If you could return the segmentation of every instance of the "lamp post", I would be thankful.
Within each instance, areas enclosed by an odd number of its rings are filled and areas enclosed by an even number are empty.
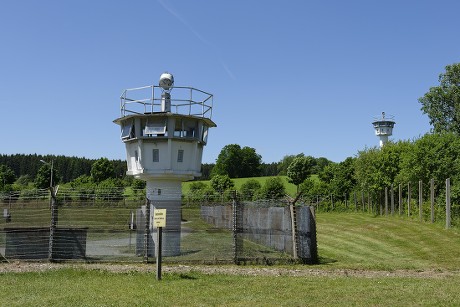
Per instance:
[[[39,161],[43,163],[50,166],[51,169],[50,174],[50,182],[51,204],[51,218],[50,229],[49,240],[48,259],[49,261],[53,261],[53,255],[54,235],[56,230],[58,219],[58,215],[56,202],[55,195],[55,191],[53,187],[53,170],[54,162],[52,159],[50,163],[43,160]]]

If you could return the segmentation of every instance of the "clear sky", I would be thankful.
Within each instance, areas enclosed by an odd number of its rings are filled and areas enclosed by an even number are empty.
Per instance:
[[[265,162],[278,162],[286,155],[302,153],[339,162],[365,148],[379,145],[371,123],[382,111],[395,116],[394,140],[418,138],[430,130],[428,117],[422,113],[417,99],[438,83],[438,77],[446,65],[460,61],[460,1],[349,0],[323,1],[304,0],[269,1],[144,0],[122,1],[107,0],[49,1],[3,0],[0,5],[0,101],[1,128],[0,154],[30,153],[75,156],[93,158],[125,159],[124,145],[120,140],[120,128],[111,121],[120,116],[120,95],[125,88],[156,84],[162,72],[168,71],[174,74],[176,86],[192,86],[214,94],[213,119],[219,127],[211,129],[202,162],[213,163],[225,145],[234,143],[255,148]]]

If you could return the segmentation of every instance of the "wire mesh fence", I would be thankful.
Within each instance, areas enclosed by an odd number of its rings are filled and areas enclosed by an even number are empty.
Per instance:
[[[449,178],[444,182],[435,183],[433,179],[426,182],[419,181],[414,183],[396,184],[384,187],[377,190],[370,190],[364,189],[355,191],[348,194],[338,195],[330,194],[324,195],[305,195],[299,200],[305,204],[314,207],[317,212],[326,212],[330,211],[341,212],[360,212],[378,215],[404,216],[426,222],[437,223],[443,224],[447,228],[460,226],[460,210],[459,193],[456,191],[451,192],[451,183]]]
[[[4,214],[0,222],[0,257],[7,261],[18,259],[42,261],[46,260],[59,261],[76,260],[94,262],[106,261],[111,262],[155,262],[156,229],[153,225],[153,210],[166,204],[146,199],[143,191],[135,191],[128,197],[113,189],[102,193],[94,191],[68,190],[60,189],[54,199],[49,190],[38,190],[5,195],[1,197]],[[208,197],[192,202],[183,202],[177,206],[168,207],[168,216],[175,216],[179,218],[179,227],[163,228],[163,261],[171,263],[233,263],[250,262],[259,263],[290,262],[297,261],[295,246],[299,237],[310,245],[301,245],[297,249],[307,248],[302,255],[306,253],[316,252],[316,231],[307,231],[299,226],[299,232],[292,231],[292,216],[285,203],[263,202],[255,203],[224,199],[220,197],[214,199]],[[308,211],[308,220],[311,224],[312,213]],[[163,189],[161,193],[163,196],[169,192]],[[307,225],[301,221],[300,225]]]

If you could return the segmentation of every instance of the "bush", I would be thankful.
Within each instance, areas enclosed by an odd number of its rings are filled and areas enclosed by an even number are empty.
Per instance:
[[[279,199],[283,198],[286,194],[286,192],[284,184],[281,178],[279,177],[273,177],[266,180],[264,185],[263,186],[260,190],[260,195],[259,193],[258,198],[263,199]]]
[[[241,185],[240,192],[243,199],[244,200],[254,200],[255,195],[256,196],[258,192],[261,188],[261,186],[260,182],[254,179],[249,179]]]

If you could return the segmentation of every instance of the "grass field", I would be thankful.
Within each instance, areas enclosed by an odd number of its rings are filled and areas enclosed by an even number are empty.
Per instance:
[[[424,223],[397,217],[379,217],[358,213],[317,213],[318,246],[321,263],[313,266],[296,265],[292,266],[252,267],[225,266],[213,273],[205,270],[213,267],[191,267],[177,266],[165,271],[162,281],[156,281],[151,266],[141,265],[115,272],[99,268],[90,269],[77,266],[50,270],[45,268],[42,272],[28,272],[16,273],[10,272],[21,264],[0,264],[0,271],[10,271],[0,274],[0,305],[5,306],[206,306],[241,306],[245,305],[268,306],[454,306],[460,305],[460,234],[457,229],[445,230],[441,225]]]

